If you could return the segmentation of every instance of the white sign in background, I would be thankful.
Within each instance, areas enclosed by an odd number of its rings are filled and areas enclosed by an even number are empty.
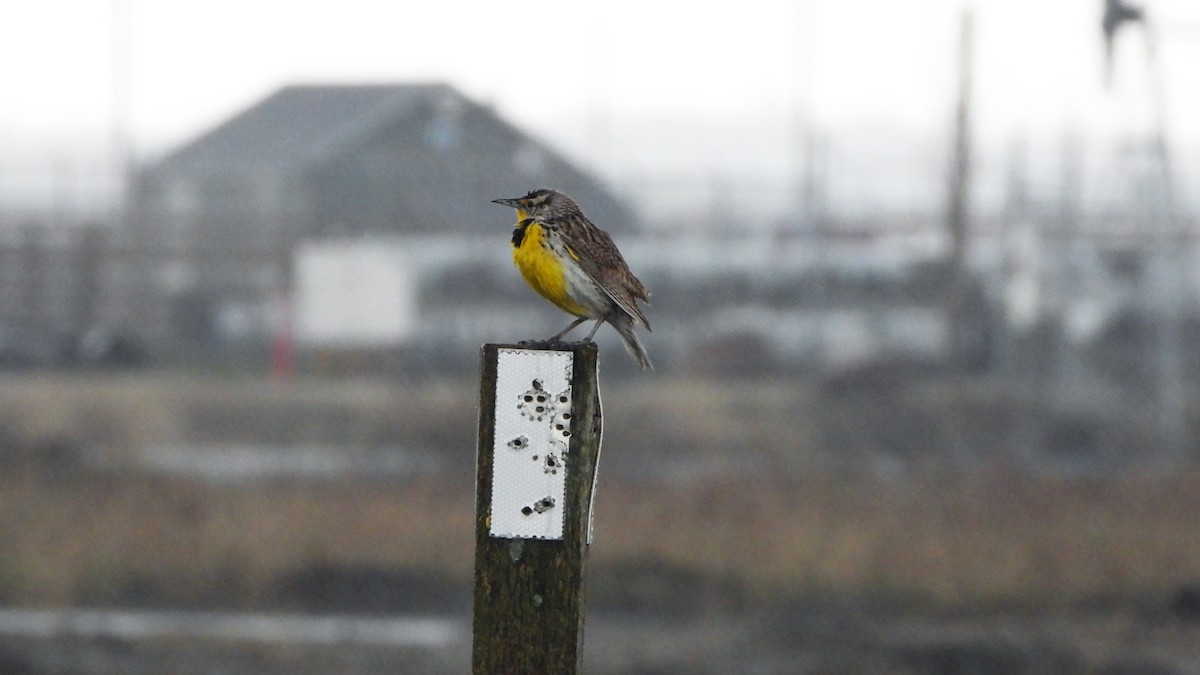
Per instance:
[[[563,539],[564,511],[563,507],[570,443],[572,356],[571,352],[511,349],[501,349],[498,353],[492,457],[493,461],[490,532],[493,537]]]

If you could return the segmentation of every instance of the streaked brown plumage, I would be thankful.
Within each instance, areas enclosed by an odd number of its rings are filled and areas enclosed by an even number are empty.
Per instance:
[[[549,340],[557,340],[588,319],[598,321],[585,339],[590,341],[602,322],[607,321],[618,331],[627,349],[644,370],[652,367],[645,350],[634,331],[636,324],[651,328],[637,302],[648,302],[649,293],[644,285],[631,271],[610,236],[587,219],[574,201],[563,193],[545,188],[536,190],[520,198],[493,200],[517,210],[518,223],[513,233],[514,262],[531,288],[560,308],[578,317],[572,324]]]

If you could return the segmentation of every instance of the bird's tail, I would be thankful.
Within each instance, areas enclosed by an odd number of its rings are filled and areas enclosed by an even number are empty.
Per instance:
[[[653,370],[648,354],[636,333],[634,321],[631,317],[623,312],[616,312],[614,316],[608,319],[609,323],[614,327],[620,336],[627,351],[635,359],[642,370]]]

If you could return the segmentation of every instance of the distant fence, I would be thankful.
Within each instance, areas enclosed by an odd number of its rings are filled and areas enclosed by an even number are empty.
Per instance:
[[[103,287],[102,273],[106,249],[110,239],[108,229],[102,226],[70,227],[34,221],[10,222],[0,219],[0,327],[30,329],[60,333],[78,333],[95,324]]]

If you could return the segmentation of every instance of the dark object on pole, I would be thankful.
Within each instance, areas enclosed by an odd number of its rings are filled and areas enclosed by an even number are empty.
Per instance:
[[[601,415],[597,376],[598,351],[594,343],[559,345],[485,345],[482,349],[476,492],[476,544],[473,634],[473,672],[477,674],[522,673],[579,673],[583,641],[585,568],[590,536],[591,505],[601,436]],[[551,399],[565,392],[538,375],[522,381],[529,388],[527,397],[497,392],[503,384],[501,356],[539,358],[539,354],[570,355],[568,424],[562,424],[564,408],[543,410],[536,398],[545,392]],[[508,414],[510,405],[528,421],[545,422],[553,441],[561,452],[537,450],[538,439],[533,433],[514,435],[497,414]],[[513,530],[520,530],[523,520],[553,522],[553,531],[545,537],[511,536]],[[507,500],[513,491],[532,490],[531,495],[540,495],[539,473],[562,492],[548,488],[545,495],[525,502]],[[536,470],[531,478],[519,480],[497,467],[515,459]]]
[[[1116,32],[1124,23],[1139,22],[1144,21],[1144,13],[1142,8],[1127,4],[1122,0],[1104,0],[1105,7],[1102,19],[1102,27],[1105,44],[1105,71],[1106,83],[1111,82],[1113,62],[1113,45]]]

